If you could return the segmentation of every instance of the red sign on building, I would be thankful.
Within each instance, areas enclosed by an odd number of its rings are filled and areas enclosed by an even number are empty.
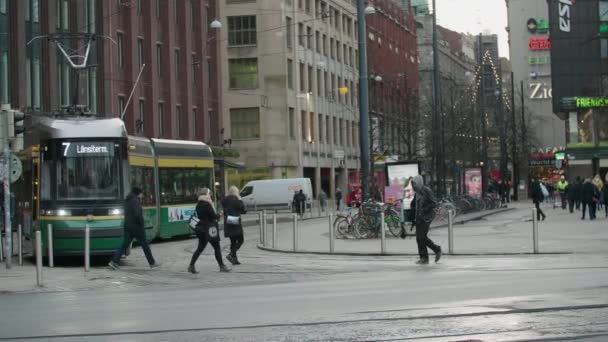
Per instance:
[[[529,39],[529,49],[534,51],[543,50],[550,50],[551,48],[551,43],[549,37],[532,37],[530,38]]]

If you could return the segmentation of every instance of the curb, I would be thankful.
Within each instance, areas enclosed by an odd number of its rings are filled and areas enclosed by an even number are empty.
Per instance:
[[[383,254],[378,252],[368,253],[340,252],[328,253],[330,252],[310,251],[298,251],[279,249],[275,249],[258,244],[257,248],[264,251],[287,254],[316,255],[326,255],[349,256],[418,256],[418,253],[387,253]],[[535,255],[563,255],[574,254],[574,252],[541,252],[537,253],[529,252],[513,252],[509,253],[455,253],[451,254],[447,253],[442,254],[446,256],[516,256]]]

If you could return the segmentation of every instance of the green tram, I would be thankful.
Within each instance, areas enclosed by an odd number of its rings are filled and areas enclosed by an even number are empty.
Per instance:
[[[123,201],[132,186],[142,187],[144,194],[143,200],[146,235],[148,239],[164,239],[191,234],[187,222],[194,208],[198,190],[203,187],[213,188],[213,156],[210,147],[201,142],[143,138],[128,136],[123,122],[119,119],[98,119],[88,118],[68,119],[40,118],[29,131],[36,141],[19,154],[23,164],[23,175],[14,187],[19,221],[23,223],[26,248],[32,248],[34,232],[38,229],[42,231],[43,253],[47,255],[48,227],[52,226],[54,255],[82,255],[84,248],[84,227],[89,224],[91,240],[91,254],[96,255],[110,254],[121,245],[123,234]]]

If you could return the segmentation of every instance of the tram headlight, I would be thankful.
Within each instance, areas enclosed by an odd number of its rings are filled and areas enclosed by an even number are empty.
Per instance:
[[[56,216],[69,216],[71,215],[71,211],[70,210],[62,209],[58,209],[56,213]]]
[[[119,208],[115,208],[113,209],[109,209],[109,214],[110,216],[114,216],[123,215],[124,212],[123,209]]]

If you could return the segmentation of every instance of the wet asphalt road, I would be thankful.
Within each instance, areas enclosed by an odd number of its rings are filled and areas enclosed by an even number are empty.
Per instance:
[[[581,266],[561,266],[557,256],[545,264],[532,267],[522,262],[522,267],[450,267],[457,262],[454,258],[444,264],[405,268],[403,272],[373,268],[328,276],[318,279],[276,284],[271,283],[199,288],[162,289],[142,288],[51,293],[0,294],[0,340],[89,341],[396,341],[404,340],[447,341],[478,340],[482,341],[557,340],[564,338],[582,341],[608,341],[608,266],[603,262]],[[520,260],[515,258],[511,260],[515,266]]]

